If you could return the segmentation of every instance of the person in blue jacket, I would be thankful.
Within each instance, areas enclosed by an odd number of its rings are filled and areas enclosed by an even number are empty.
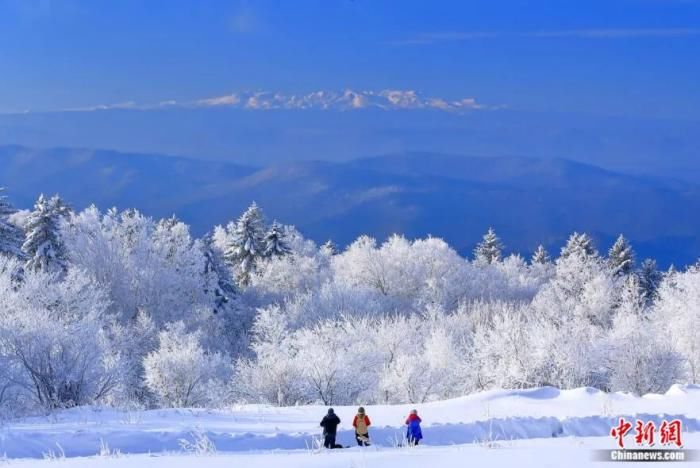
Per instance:
[[[423,438],[420,424],[422,421],[418,415],[416,409],[412,409],[410,413],[405,422],[407,426],[407,432],[406,436],[409,445],[413,446],[418,445],[419,441]]]

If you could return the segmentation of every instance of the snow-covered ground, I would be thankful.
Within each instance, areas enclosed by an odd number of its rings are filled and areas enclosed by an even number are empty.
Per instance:
[[[610,449],[610,438],[590,438],[538,439],[522,440],[489,445],[481,444],[393,449],[372,447],[329,451],[288,451],[282,450],[265,452],[216,454],[203,459],[188,454],[87,457],[48,461],[26,460],[11,461],[11,466],[18,468],[40,467],[53,468],[183,468],[195,466],[210,468],[228,468],[235,467],[258,468],[366,468],[486,467],[553,468],[569,467],[574,468],[589,466],[593,464],[604,467],[605,463],[596,463],[593,455],[595,449]],[[686,437],[686,445],[700,447],[700,434],[692,434]],[[646,466],[650,464],[624,463],[623,467]],[[697,466],[696,461],[679,465],[685,467]]]
[[[216,455],[207,455],[206,466],[267,466],[302,467],[423,466],[427,463],[441,463],[442,467],[468,464],[502,466],[584,466],[592,462],[592,448],[611,449],[615,446],[608,433],[620,416],[657,421],[679,418],[683,421],[685,445],[689,449],[700,448],[700,386],[673,386],[666,394],[637,397],[627,394],[608,394],[588,388],[562,391],[548,387],[530,390],[490,391],[452,400],[415,405],[424,421],[424,446],[409,449],[394,447],[403,435],[402,422],[413,405],[368,406],[367,411],[373,423],[370,433],[374,447],[331,451],[314,449],[320,430],[318,425],[327,408],[318,406],[280,408],[258,405],[235,407],[228,410],[159,410],[140,412],[124,412],[91,408],[81,408],[60,412],[47,417],[28,418],[4,423],[0,429],[0,454],[17,466],[43,465],[47,456],[65,454],[66,460],[60,460],[50,466],[90,467],[135,466],[170,467],[191,466],[194,455],[182,451],[181,439],[194,441],[198,434],[207,437],[216,448]],[[356,407],[335,407],[342,421],[337,440],[346,445],[353,443],[351,423]],[[104,455],[108,446],[111,453],[120,452],[121,456],[96,456],[102,450]]]

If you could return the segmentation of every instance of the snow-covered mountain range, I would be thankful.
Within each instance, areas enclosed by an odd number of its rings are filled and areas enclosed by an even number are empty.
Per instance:
[[[388,110],[407,109],[435,109],[445,111],[464,111],[487,108],[483,105],[478,104],[474,98],[465,98],[452,100],[436,97],[427,97],[414,90],[403,90],[387,89],[379,91],[356,91],[349,89],[341,91],[317,91],[302,95],[288,94],[262,91],[235,93],[228,95],[198,100],[194,104],[198,106],[229,106],[250,109],[302,109],[345,110],[369,108],[376,108]]]
[[[345,90],[320,90],[299,94],[260,90],[250,90],[187,101],[166,100],[153,104],[131,101],[65,109],[67,111],[78,111],[83,112],[116,109],[135,109],[148,110],[176,108],[197,108],[224,107],[253,110],[274,110],[278,109],[297,110],[356,110],[360,109],[405,110],[428,109],[451,112],[466,112],[476,110],[498,109],[502,106],[489,106],[478,103],[474,97],[452,99],[441,97],[426,96],[415,90],[394,89],[372,90]]]

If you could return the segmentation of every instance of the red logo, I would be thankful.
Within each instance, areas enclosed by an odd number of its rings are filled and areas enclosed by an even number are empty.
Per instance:
[[[682,447],[682,421],[678,420],[668,421],[664,420],[659,427],[660,445],[667,446],[675,444],[678,448]],[[637,446],[646,446],[651,447],[655,444],[656,428],[655,422],[651,421],[645,422],[637,419],[634,429],[634,440]],[[619,424],[611,429],[610,433],[611,437],[615,438],[619,448],[624,448],[624,439],[626,435],[632,428],[632,423],[620,417]]]
[[[620,448],[624,448],[624,437],[631,428],[633,424],[626,422],[624,418],[620,418],[619,425],[616,427],[612,428],[610,435],[615,438],[617,438],[617,443]]]
[[[668,422],[664,420],[660,427],[661,445],[668,445],[675,444],[678,448],[682,447],[681,433],[682,431],[682,422],[679,420],[675,420]]]
[[[635,441],[637,445],[641,446],[646,445],[650,447],[654,445],[655,425],[653,421],[650,421],[645,424],[641,420],[637,420],[635,428]]]

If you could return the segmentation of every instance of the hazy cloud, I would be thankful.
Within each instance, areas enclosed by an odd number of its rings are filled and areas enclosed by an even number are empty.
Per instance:
[[[650,37],[674,37],[695,36],[700,35],[700,28],[643,28],[641,29],[591,29],[571,30],[549,31],[542,31],[526,34],[531,37],[571,37],[594,38],[627,38]]]
[[[248,7],[244,7],[235,12],[229,19],[228,24],[230,30],[235,33],[240,34],[248,34],[260,31],[262,28],[262,22],[254,10]]]
[[[509,38],[582,38],[601,39],[663,37],[667,38],[696,36],[700,35],[700,28],[610,28],[608,29],[582,29],[560,30],[550,30],[519,32],[496,31],[492,32],[476,31],[464,32],[454,31],[427,33],[421,34],[415,37],[391,42],[395,45],[411,45],[432,44],[446,42],[454,42],[485,39],[500,37]]]

